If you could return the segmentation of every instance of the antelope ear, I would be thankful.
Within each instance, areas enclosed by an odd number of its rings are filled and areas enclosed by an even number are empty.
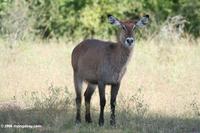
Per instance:
[[[143,27],[148,24],[149,20],[149,15],[146,15],[142,17],[137,21],[136,26],[139,27]]]
[[[113,16],[109,14],[108,17],[109,24],[110,23],[114,25],[121,26],[121,24],[119,20]]]

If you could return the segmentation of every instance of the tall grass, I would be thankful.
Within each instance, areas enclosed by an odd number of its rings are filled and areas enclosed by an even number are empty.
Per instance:
[[[23,124],[41,124],[43,128],[35,129],[19,129],[18,132],[60,132],[64,131],[71,132],[99,132],[185,132],[200,131],[199,108],[200,100],[199,102],[200,68],[200,56],[199,54],[200,48],[198,40],[195,42],[188,39],[183,39],[171,41],[152,39],[138,41],[135,47],[133,56],[128,66],[128,71],[123,79],[118,98],[117,111],[117,127],[113,129],[109,125],[110,105],[106,104],[106,117],[105,115],[106,124],[103,129],[98,127],[99,99],[97,90],[92,98],[92,117],[95,122],[91,125],[84,123],[84,106],[82,106],[82,124],[77,127],[74,124],[75,109],[74,102],[75,97],[70,59],[71,52],[75,45],[67,44],[66,46],[64,42],[28,42],[13,49],[8,49],[5,45],[1,45],[0,53],[0,98],[1,104],[0,119],[0,123]],[[110,89],[106,88],[106,98],[109,104]],[[1,129],[4,131],[13,132],[15,129]]]

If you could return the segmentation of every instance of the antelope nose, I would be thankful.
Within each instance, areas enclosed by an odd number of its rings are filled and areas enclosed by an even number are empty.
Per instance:
[[[132,44],[134,40],[133,38],[127,38],[126,41],[130,44]]]

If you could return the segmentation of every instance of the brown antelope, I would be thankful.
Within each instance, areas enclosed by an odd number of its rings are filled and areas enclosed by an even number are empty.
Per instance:
[[[76,95],[76,106],[77,110],[76,119],[76,123],[81,123],[81,118],[80,111],[81,113],[82,89],[82,84],[85,80],[88,85],[86,90],[84,94],[85,98],[85,103],[86,111],[85,118],[86,122],[90,123],[92,122],[90,112],[90,103],[93,92],[94,93],[96,86],[98,86],[100,99],[100,109],[99,124],[101,127],[104,123],[104,108],[106,103],[105,94],[105,85],[111,85],[111,98],[110,102],[111,106],[111,113],[110,124],[115,126],[115,111],[116,99],[120,85],[121,80],[126,70],[127,64],[132,54],[135,43],[135,39],[133,31],[135,28],[144,26],[148,23],[149,17],[148,15],[142,16],[139,20],[131,21],[132,20],[126,21],[120,21],[116,18],[108,14],[108,19],[111,24],[115,25],[120,27],[120,33],[118,37],[118,41],[115,43],[92,39],[83,41],[75,47],[72,53],[72,65],[74,73],[74,83]]]

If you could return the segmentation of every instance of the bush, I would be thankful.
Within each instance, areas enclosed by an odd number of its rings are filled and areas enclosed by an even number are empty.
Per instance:
[[[68,39],[73,40],[81,38],[91,38],[96,37],[105,38],[109,38],[115,34],[117,28],[111,28],[112,26],[107,23],[107,14],[112,14],[117,17],[121,19],[133,19],[146,13],[150,14],[152,21],[150,29],[150,35],[154,32],[159,30],[160,26],[167,18],[179,15],[184,17],[188,22],[185,27],[184,31],[191,34],[195,37],[198,37],[200,34],[200,0],[193,0],[189,1],[185,0],[174,0],[170,1],[160,0],[152,0],[148,1],[142,0],[139,1],[135,0],[95,0],[51,0],[19,0],[16,2],[20,3],[25,3],[28,9],[27,18],[31,18],[31,24],[32,28],[31,32],[43,38],[51,38],[53,37],[58,38],[63,37]],[[9,7],[11,10],[18,9],[13,7],[11,9],[10,6],[16,1],[10,0],[1,0],[0,7],[0,17],[1,33],[4,34],[2,29],[5,25],[1,25],[1,20],[6,19],[10,17],[7,13]],[[14,6],[19,6],[18,4]]]

